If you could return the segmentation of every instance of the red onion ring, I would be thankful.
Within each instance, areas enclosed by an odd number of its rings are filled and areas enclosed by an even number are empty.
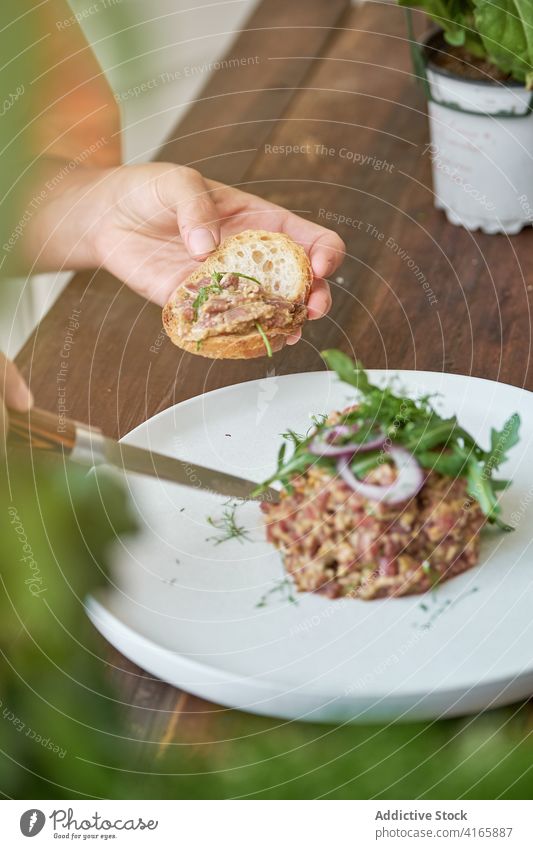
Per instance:
[[[329,428],[325,431],[325,438],[327,442],[334,442],[337,437],[341,436],[346,436],[356,432],[360,429],[358,425],[353,425],[350,427],[344,424],[345,425],[336,425]]]
[[[332,442],[336,437],[358,432],[360,428],[357,424],[352,427],[345,425],[336,425],[317,436],[311,441],[308,447],[309,452],[318,456],[331,457],[350,457],[358,453],[362,453],[381,448],[384,444],[386,440],[386,435],[382,434],[364,443],[355,442],[336,445]]]
[[[367,483],[358,479],[352,471],[348,457],[339,457],[337,464],[337,471],[347,485],[360,495],[370,500],[384,503],[390,506],[401,505],[416,495],[423,485],[425,478],[423,471],[414,456],[405,449],[397,446],[392,446],[387,450],[398,470],[398,474],[394,482],[384,486]]]

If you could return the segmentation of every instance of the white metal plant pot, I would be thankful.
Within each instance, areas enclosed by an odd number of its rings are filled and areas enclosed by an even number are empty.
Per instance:
[[[432,160],[434,196],[435,206],[444,210],[449,221],[471,230],[480,229],[485,232],[514,234],[533,221],[533,127],[532,94],[522,84],[472,80],[461,77],[437,66],[428,59],[427,47],[412,41],[415,67],[425,86],[428,103],[431,142],[425,150]]]

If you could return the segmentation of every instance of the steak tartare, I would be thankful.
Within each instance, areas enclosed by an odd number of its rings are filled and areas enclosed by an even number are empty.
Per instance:
[[[500,431],[491,429],[489,450],[484,450],[454,417],[442,418],[427,395],[416,400],[373,384],[362,367],[341,352],[333,350],[321,354],[342,380],[357,389],[356,402],[343,411],[318,418],[305,436],[288,430],[278,455],[278,469],[261,487],[282,483],[279,503],[263,503],[267,538],[279,551],[298,591],[323,593],[331,598],[350,597],[368,600],[421,593],[477,565],[481,530],[488,523],[511,531],[502,519],[498,493],[510,483],[494,479],[494,474],[518,439],[520,417],[513,413]],[[290,457],[286,450],[290,444],[294,448]]]
[[[298,590],[322,593],[331,598],[346,596],[370,600],[390,596],[400,596],[428,591],[437,583],[455,576],[477,564],[479,549],[479,532],[486,520],[477,502],[469,499],[464,479],[450,479],[431,471],[418,495],[400,508],[372,502],[350,489],[343,480],[318,467],[314,467],[292,481],[292,493],[282,492],[280,503],[263,505],[267,526],[267,539],[281,551],[286,569],[291,575]],[[373,483],[387,483],[394,473],[390,466],[384,464],[365,477]]]
[[[265,331],[272,328],[297,327],[304,323],[307,313],[306,306],[269,293],[255,280],[240,274],[230,272],[218,275],[218,279],[209,276],[194,282],[185,284],[180,290],[174,309],[176,332],[186,341],[200,343],[209,337],[236,333],[241,334],[253,332],[258,322]]]

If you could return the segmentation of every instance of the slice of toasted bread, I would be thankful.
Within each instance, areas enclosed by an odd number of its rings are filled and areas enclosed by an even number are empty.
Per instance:
[[[248,230],[229,237],[181,284],[163,309],[163,323],[166,333],[177,346],[189,352],[212,358],[252,358],[266,355],[265,343],[259,332],[241,334],[233,333],[207,337],[198,347],[196,342],[182,338],[178,331],[174,308],[179,300],[181,287],[189,283],[193,283],[216,272],[234,272],[256,278],[267,294],[284,298],[293,303],[307,303],[313,277],[309,260],[303,248],[284,234],[259,230]],[[295,329],[288,326],[281,328],[272,328],[265,331],[273,351],[279,350],[284,345],[286,337]]]

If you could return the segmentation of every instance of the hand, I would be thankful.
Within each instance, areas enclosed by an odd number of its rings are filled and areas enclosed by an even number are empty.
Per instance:
[[[26,411],[33,405],[33,398],[30,391],[15,365],[0,352],[0,453],[4,453],[9,424],[8,419],[8,408],[22,412]]]
[[[227,236],[249,228],[284,232],[302,245],[309,255],[315,278],[308,304],[309,319],[317,319],[326,314],[332,305],[329,286],[324,279],[335,271],[344,258],[345,245],[337,234],[249,193],[203,178],[198,172],[186,167],[154,163],[141,166],[130,166],[113,170],[101,183],[100,192],[106,192],[109,200],[94,232],[95,246],[98,262],[140,294],[163,306],[175,289],[195,267],[198,261],[204,259]],[[299,331],[287,340],[290,344],[298,341]]]

